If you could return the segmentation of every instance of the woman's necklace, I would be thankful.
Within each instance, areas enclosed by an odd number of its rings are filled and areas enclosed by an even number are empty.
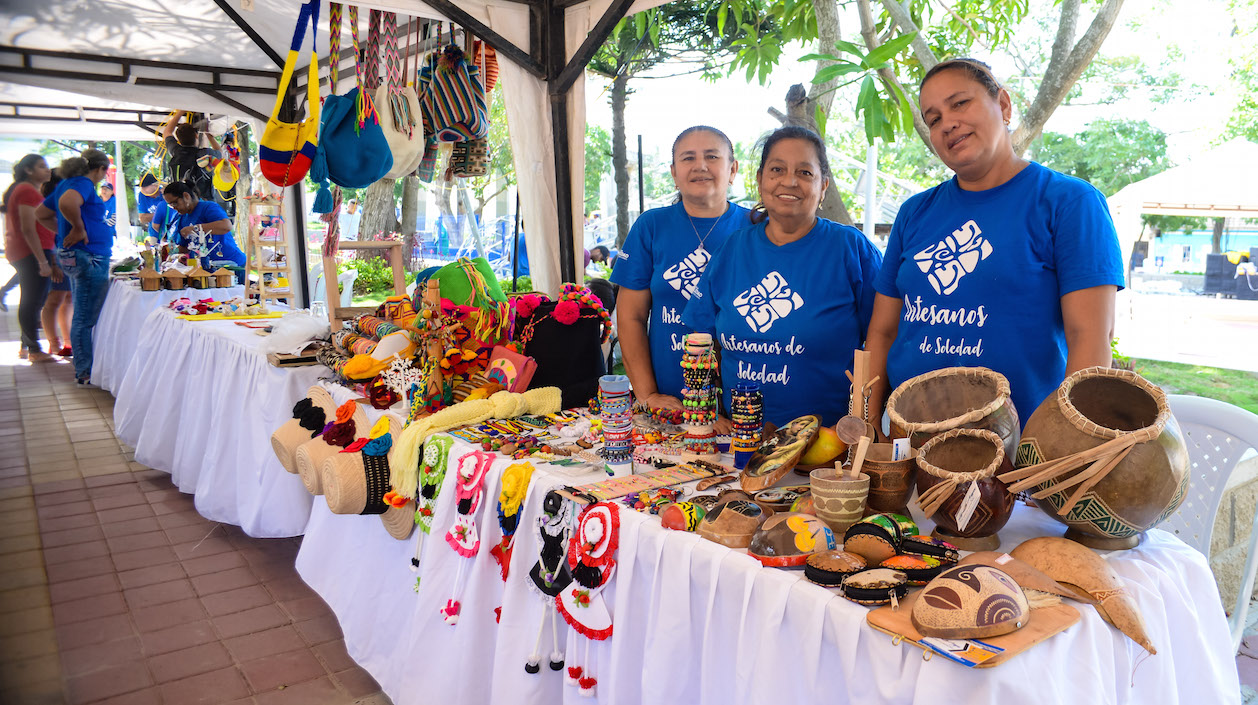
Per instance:
[[[696,227],[693,219],[688,212],[685,213],[699,242],[698,249],[706,252],[704,245],[705,241],[722,219],[729,209],[727,204],[725,210],[716,218],[711,226],[705,234],[700,236]],[[683,205],[683,211],[685,210]]]

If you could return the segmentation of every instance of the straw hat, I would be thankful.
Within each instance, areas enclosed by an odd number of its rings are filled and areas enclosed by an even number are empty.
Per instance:
[[[402,540],[408,539],[415,527],[415,514],[416,508],[414,500],[408,500],[404,507],[389,507],[381,517],[382,522],[390,535],[395,539]]]
[[[393,454],[394,445],[381,460],[375,460],[376,456],[369,456],[369,446],[353,452],[345,451],[339,452],[324,460],[320,467],[322,487],[330,510],[336,514],[361,514],[370,510],[369,499],[380,511],[375,513],[384,513],[382,497],[389,488],[388,460]],[[396,440],[404,426],[397,416],[387,413],[376,423],[387,422],[387,432]]]
[[[272,447],[281,465],[290,473],[297,471],[295,464],[295,452],[300,445],[318,437],[326,423],[334,419],[336,406],[327,390],[317,385],[310,388],[305,399],[297,404],[302,407],[308,406],[303,402],[310,401],[309,410],[305,413],[288,420],[272,434],[271,441]]]
[[[340,452],[342,448],[328,444],[321,436],[317,436],[298,446],[294,453],[294,471],[300,476],[304,486],[313,495],[319,495],[323,493],[320,468],[324,461]],[[355,437],[364,437],[372,426],[362,405],[355,403],[352,418]],[[328,416],[328,422],[334,421],[336,417],[336,407]]]

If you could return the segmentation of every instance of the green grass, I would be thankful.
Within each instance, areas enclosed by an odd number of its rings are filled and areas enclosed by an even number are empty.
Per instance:
[[[1258,373],[1161,361],[1133,358],[1134,370],[1169,393],[1194,395],[1221,400],[1258,414]]]
[[[363,307],[368,306],[375,307],[380,305],[386,297],[392,294],[391,290],[380,290],[370,292],[364,295],[354,295],[352,301],[352,305],[358,307]]]

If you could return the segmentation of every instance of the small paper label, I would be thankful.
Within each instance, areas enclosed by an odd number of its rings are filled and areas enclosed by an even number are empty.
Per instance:
[[[909,455],[910,451],[910,440],[906,438],[893,439],[892,446],[892,460],[897,461],[906,459]]]
[[[1003,565],[1013,560],[1013,558],[1009,553],[1004,553],[997,557],[994,561],[999,565]]]
[[[976,481],[972,481],[967,491],[957,512],[956,518],[957,526],[959,531],[965,531],[965,530],[977,507],[980,499],[980,492]]]
[[[977,640],[954,640],[935,638],[924,638],[919,642],[940,655],[969,667],[975,667],[1002,653],[1005,649]]]

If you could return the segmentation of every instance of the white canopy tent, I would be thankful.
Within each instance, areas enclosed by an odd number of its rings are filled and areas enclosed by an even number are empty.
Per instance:
[[[1126,186],[1108,199],[1109,205],[1124,253],[1128,255],[1141,233],[1140,214],[1157,214],[1196,217],[1227,218],[1258,218],[1258,179],[1254,176],[1258,163],[1258,145],[1238,137],[1200,155],[1187,163]]]
[[[51,130],[70,135],[71,116],[81,125],[102,126],[88,135],[104,139],[135,139],[134,134],[106,136],[104,129],[125,131],[113,109],[139,109],[132,122],[147,124],[166,116],[143,112],[155,106],[228,114],[253,121],[259,129],[271,111],[283,58],[287,52],[300,3],[295,0],[194,0],[173,5],[157,0],[7,0],[0,15],[0,134],[31,134],[33,121],[43,120]],[[662,4],[663,0],[463,0],[450,1],[367,0],[358,7],[398,12],[399,20],[416,18],[448,20],[468,29],[497,49],[534,286],[555,294],[563,281],[574,278],[584,262],[572,236],[581,230],[583,194],[584,65],[623,15]],[[326,82],[327,14],[325,3],[318,39],[322,80]],[[344,48],[340,58],[346,70],[352,66],[352,49]],[[300,227],[302,210],[292,204],[289,219]],[[62,93],[58,101],[37,92],[42,88]],[[365,36],[367,13],[360,13],[361,36]],[[292,94],[303,96],[304,76]]]

